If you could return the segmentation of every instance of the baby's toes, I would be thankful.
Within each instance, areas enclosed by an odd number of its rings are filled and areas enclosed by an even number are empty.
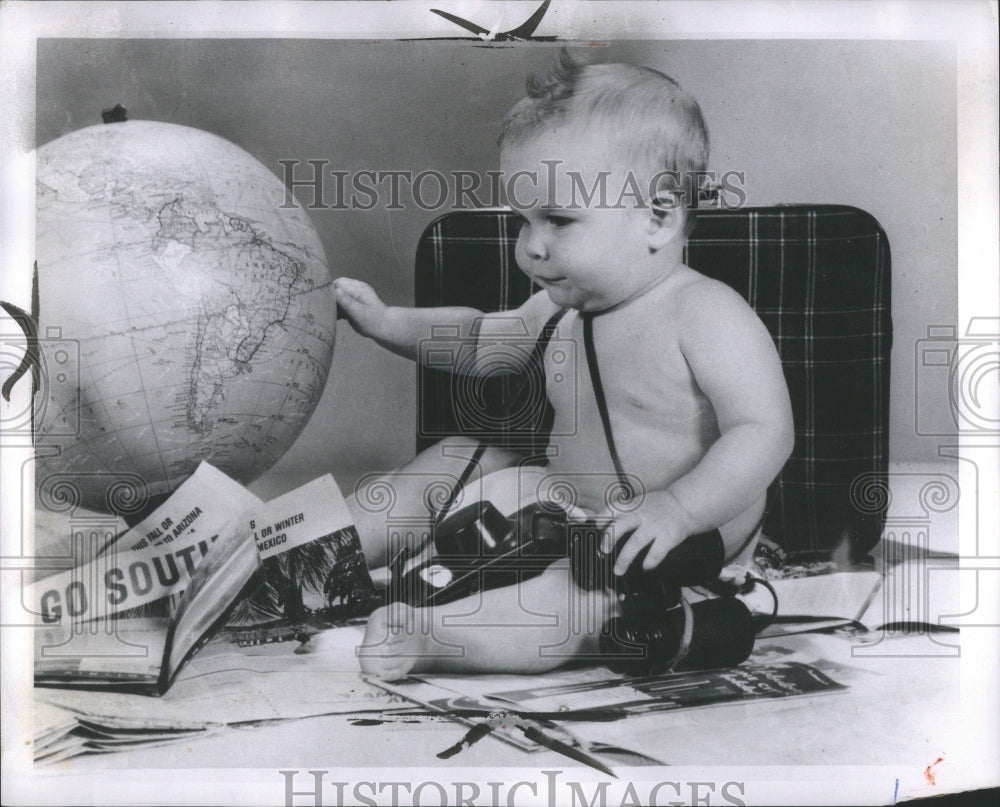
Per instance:
[[[416,659],[411,655],[361,658],[361,669],[364,674],[377,677],[384,680],[393,681],[405,677],[415,666]]]
[[[415,629],[417,613],[413,607],[407,604],[399,602],[395,602],[378,610],[384,612],[382,616],[390,632],[397,635],[404,634],[412,634]]]
[[[367,675],[372,675],[387,680],[394,680],[404,677],[414,666],[419,658],[419,648],[414,647],[413,637],[398,634],[391,634],[380,642],[363,645],[357,649],[361,671]]]
[[[372,676],[389,680],[395,680],[391,672],[397,665],[394,658],[388,657],[384,655],[365,655],[359,654],[359,659],[361,672],[365,675]]]
[[[368,619],[364,639],[358,650],[358,656],[378,656],[397,655],[402,652],[409,639],[413,634],[413,622],[406,614],[400,615],[396,604],[374,610]],[[403,606],[411,611],[408,606]]]

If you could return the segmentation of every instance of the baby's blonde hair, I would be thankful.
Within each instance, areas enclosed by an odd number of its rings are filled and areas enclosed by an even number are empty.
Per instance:
[[[682,193],[693,188],[687,179],[705,171],[709,154],[709,134],[698,103],[675,80],[655,69],[620,63],[586,65],[578,62],[562,49],[559,61],[545,76],[530,76],[527,83],[528,95],[512,107],[503,119],[498,142],[501,149],[525,142],[553,125],[578,125],[610,136],[609,142],[622,145],[624,156],[633,170],[646,176],[637,176],[644,188],[655,177],[659,177],[655,190],[659,193]],[[695,222],[692,208],[685,221],[685,232],[689,233]]]

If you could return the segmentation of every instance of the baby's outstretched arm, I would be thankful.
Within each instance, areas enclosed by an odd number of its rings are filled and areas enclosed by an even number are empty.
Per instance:
[[[526,360],[527,356],[522,349],[525,336],[537,336],[543,324],[556,309],[549,301],[545,292],[538,292],[517,309],[488,313],[469,307],[440,307],[412,308],[386,305],[368,284],[358,280],[342,277],[334,281],[334,289],[339,305],[356,331],[398,355],[419,361],[422,350],[433,346],[435,353],[435,368],[457,370],[441,365],[440,358],[450,354],[464,373],[488,375],[497,372],[510,372],[513,363]],[[494,353],[492,358],[482,359],[480,353],[484,344],[501,345],[510,339],[515,349]],[[475,344],[478,362],[468,362],[468,348]],[[502,362],[498,363],[495,355],[502,356]]]
[[[746,512],[759,502],[793,450],[794,434],[791,406],[781,363],[770,334],[750,306],[735,291],[716,281],[703,279],[686,289],[676,312],[682,326],[681,350],[699,387],[711,401],[721,434],[696,466],[663,490],[646,492],[643,504],[635,511],[615,520],[615,535],[634,531],[622,547],[615,565],[615,573],[622,574],[644,547],[650,546],[642,565],[648,569],[656,567],[673,547],[690,535],[721,527]],[[727,555],[732,555],[744,536],[735,536],[726,546]],[[610,551],[613,536],[607,535],[601,547]]]
[[[475,335],[478,323],[484,316],[483,312],[472,308],[458,307],[411,308],[385,305],[370,285],[358,280],[342,277],[334,281],[334,289],[338,303],[355,330],[396,354],[412,359],[418,359],[421,343],[431,338],[436,327],[445,326],[456,336],[446,341],[458,343]]]

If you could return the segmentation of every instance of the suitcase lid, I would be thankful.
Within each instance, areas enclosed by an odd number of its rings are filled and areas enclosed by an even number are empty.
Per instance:
[[[792,559],[826,558],[846,543],[855,559],[866,554],[880,538],[887,508],[889,369],[892,329],[890,309],[890,250],[884,231],[874,218],[858,208],[836,205],[791,205],[730,210],[701,210],[684,256],[690,267],[726,283],[744,296],[770,331],[780,355],[793,406],[796,440],[792,455],[771,489],[764,533],[780,543]],[[518,307],[535,289],[513,260],[517,229],[509,210],[484,210],[448,213],[430,224],[418,244],[415,274],[417,306],[464,305],[491,312]],[[418,447],[422,449],[443,436],[464,431],[454,409],[456,378],[421,370],[418,394]],[[496,406],[496,399],[485,394],[483,406]]]

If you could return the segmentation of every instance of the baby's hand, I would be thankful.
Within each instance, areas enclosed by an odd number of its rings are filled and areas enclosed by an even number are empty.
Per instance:
[[[387,308],[369,284],[354,279],[341,277],[335,280],[333,286],[337,300],[352,326],[363,336],[374,336],[386,317]]]
[[[648,571],[659,565],[670,551],[688,537],[692,532],[690,518],[677,499],[665,490],[646,493],[641,505],[633,511],[617,515],[613,509],[605,509],[598,518],[613,517],[613,524],[604,531],[600,550],[606,554],[613,550],[616,540],[620,545],[613,571],[619,576],[624,574],[644,548],[648,550],[642,562],[642,568]]]

